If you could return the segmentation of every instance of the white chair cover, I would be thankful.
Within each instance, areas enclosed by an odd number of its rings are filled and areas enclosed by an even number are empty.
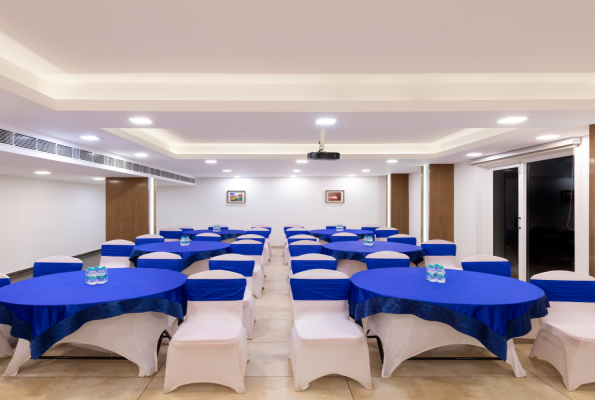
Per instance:
[[[193,227],[192,227],[188,225],[178,225],[180,226],[175,227],[183,231],[190,230],[194,230]]]
[[[180,238],[183,232],[182,229],[181,229],[174,227],[170,227],[168,228],[160,229],[159,234],[165,238],[165,242],[178,241],[180,241]]]
[[[214,383],[230,387],[240,394],[245,392],[244,376],[246,365],[249,359],[247,337],[242,321],[243,300],[220,301],[216,296],[213,301],[207,296],[199,301],[192,300],[189,295],[188,308],[185,322],[180,327],[170,342],[168,350],[165,374],[164,393],[168,393],[183,385],[193,383]],[[242,275],[227,271],[215,270],[204,272],[190,276],[188,281],[199,280],[229,281],[239,279],[246,280]],[[220,285],[224,283],[213,282],[213,285]],[[193,284],[189,281],[187,285]]]
[[[442,265],[446,269],[455,269],[462,270],[462,267],[457,263],[456,258],[456,254],[452,255],[426,255],[424,258],[424,262],[419,264],[419,267],[424,267],[424,268],[428,265],[438,264]],[[434,239],[422,243],[422,249],[426,245],[445,245],[450,246],[455,244],[449,241],[438,239]]]
[[[253,227],[246,233],[251,234],[258,234],[259,231],[268,232],[266,236],[262,235],[265,236],[265,246],[268,250],[268,258],[265,258],[265,264],[269,264],[272,254],[272,245],[270,239],[270,235],[271,231],[270,227],[260,226],[256,226],[258,227]]]
[[[202,233],[194,236],[194,240],[197,241],[205,240],[206,241],[210,241],[210,238],[218,238],[220,242],[221,240],[221,235],[214,233]]]
[[[574,301],[556,301],[557,297],[543,289],[550,300],[550,306],[547,316],[539,319],[540,328],[532,348],[529,358],[540,358],[552,364],[562,376],[566,388],[570,391],[575,391],[580,385],[595,382],[595,292],[590,285],[594,285],[595,278],[587,275],[568,271],[551,271],[535,275],[531,278],[531,282],[541,287],[537,281],[559,281],[549,283],[555,289],[565,296],[559,298],[565,300],[572,300],[564,297],[575,297]],[[573,289],[572,284],[565,288],[564,282],[576,282],[579,286],[583,282],[591,287],[586,289],[590,292],[590,302],[578,301],[580,292]]]
[[[376,238],[374,239],[377,241],[384,241],[386,242],[388,237],[393,235],[392,232],[394,232],[394,234],[398,234],[398,230],[397,228],[389,227],[380,227],[376,229],[375,234]]]
[[[140,245],[144,244],[160,242],[164,242],[165,240],[164,236],[153,234],[145,234],[143,235],[137,236],[135,239],[135,245]]]
[[[301,235],[296,235],[289,237],[291,238],[286,238],[285,244],[284,245],[284,249],[283,260],[284,264],[288,264],[290,257],[288,245],[290,241],[291,242],[303,240],[310,240],[319,243],[318,238],[317,238],[313,236],[304,234],[299,234]]]
[[[257,298],[261,298],[262,294],[262,290],[264,286],[264,277],[262,256],[256,255],[246,255],[250,257],[255,260],[254,271],[252,281],[252,291],[253,295]],[[262,243],[258,241],[252,240],[241,240],[233,243],[233,247],[235,248],[239,245],[245,245],[258,244],[262,245]],[[236,254],[243,254],[241,253],[235,253],[232,247],[232,251]]]
[[[7,325],[0,324],[0,358],[7,357],[13,357],[13,351],[7,339],[11,337],[10,332],[11,327]],[[0,274],[0,287],[10,284],[10,277],[4,274]]]
[[[266,237],[256,234],[246,234],[237,237],[237,240],[255,240],[264,243],[262,258],[263,262],[262,267],[264,275],[266,277],[266,270],[265,266],[271,258],[270,248],[268,244],[268,240]]]
[[[342,233],[338,233],[331,235],[331,242],[348,241],[358,241],[358,236],[355,234],[347,232],[340,232]]]
[[[391,251],[379,251],[381,252],[372,253],[366,256],[366,266],[368,270],[379,268],[405,267],[409,267],[411,262],[409,257],[405,254],[397,252]]]
[[[294,273],[292,265],[292,261],[298,262],[303,261],[311,261],[313,265],[315,261],[319,261],[328,265],[333,265],[335,271],[337,267],[337,263],[336,259],[330,256],[322,254],[304,254],[296,257],[292,257],[289,262],[289,277],[293,276]],[[328,268],[314,267],[309,269],[330,269]]]
[[[325,270],[311,270],[297,273],[291,278],[292,294],[292,305],[294,312],[294,323],[290,336],[290,347],[289,356],[291,360],[294,374],[294,387],[297,392],[307,389],[311,381],[330,374],[338,374],[352,378],[368,389],[372,389],[368,347],[366,337],[358,326],[349,320],[347,299],[349,291],[349,280],[347,276],[337,271]],[[339,289],[329,290],[325,287],[324,280],[345,280],[345,286]],[[309,280],[317,280],[311,284],[304,282]]]
[[[118,257],[112,256],[106,256],[102,255],[100,259],[100,266],[105,266],[108,268],[126,268],[133,267],[133,265],[130,261],[128,256],[122,256]],[[103,243],[102,247],[105,245],[124,246],[134,246],[134,243],[126,240],[116,239]]]
[[[33,270],[33,277],[48,275],[57,273],[79,271],[83,269],[83,261],[74,257],[66,256],[50,256],[38,260],[34,263]]]
[[[291,225],[286,225],[284,228],[284,235],[285,233],[288,229],[297,228],[303,228],[301,229],[305,228],[301,225],[295,224],[289,224]]]
[[[415,236],[413,236],[405,234],[395,234],[397,235],[392,235],[388,237],[387,241],[390,242],[404,243],[405,244],[417,245],[417,240]]]

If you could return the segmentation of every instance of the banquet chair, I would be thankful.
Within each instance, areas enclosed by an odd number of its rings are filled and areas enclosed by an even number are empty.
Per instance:
[[[183,232],[182,230],[178,228],[173,227],[171,228],[165,228],[161,230],[160,229],[159,235],[163,236],[166,239],[163,241],[168,242],[175,241],[179,241],[181,237]]]
[[[371,224],[366,224],[360,229],[362,230],[366,230],[370,231],[374,233],[376,229],[380,228],[380,226],[379,225]]]
[[[118,240],[112,240],[104,243],[101,248],[101,252],[100,265],[109,268],[128,268],[134,265],[129,261],[129,257],[134,247],[134,243],[126,240],[116,239]]]
[[[427,241],[421,244],[421,246],[425,251],[426,255],[424,258],[424,263],[419,265],[423,267],[429,265],[438,264],[442,265],[446,269],[456,269],[461,270],[462,268],[456,264],[456,243],[444,240],[436,239]]]
[[[297,228],[305,229],[304,227],[300,225],[295,225],[289,225],[284,227],[284,232],[286,240],[287,238],[287,230]],[[306,234],[308,233],[307,231]]]
[[[267,225],[256,225],[251,228],[263,228],[268,229],[271,233],[272,231],[272,227]]]
[[[379,251],[381,252],[372,253],[366,256],[365,260],[367,269],[369,270],[383,268],[390,268],[409,267],[411,262],[409,257],[405,254],[391,251]]]
[[[575,391],[580,385],[595,382],[595,278],[584,274],[567,271],[551,271],[535,275],[530,279],[530,283],[542,288],[550,303],[547,316],[539,319],[540,328],[528,358],[537,358],[545,360],[554,366],[562,376],[564,384],[569,391]]]
[[[501,257],[486,255],[479,255],[466,258],[462,262],[462,269],[466,271],[481,272],[506,277],[511,277],[511,263],[506,259]]]
[[[218,234],[212,233],[202,233],[194,236],[194,241],[206,241],[221,242],[222,237]]]
[[[267,264],[271,257],[268,245],[267,244],[267,240],[264,236],[256,234],[243,234],[245,235],[238,236],[236,240],[254,240],[263,243],[262,266],[264,276],[266,276],[266,272],[265,265]]]
[[[357,235],[352,233],[344,232],[340,232],[342,233],[338,233],[331,235],[331,241],[332,243],[336,242],[351,241],[357,241],[359,240]]]
[[[12,336],[10,334],[11,327],[10,325],[0,324],[0,358],[7,357],[13,357],[13,351],[7,339]],[[11,283],[10,277],[4,274],[0,274],[0,288],[7,285]]]
[[[164,252],[154,252],[141,255],[137,260],[136,267],[139,268],[152,268],[174,270],[172,271],[180,272],[182,268],[182,257],[176,254]]]
[[[376,238],[375,240],[378,241],[382,241],[386,242],[388,237],[399,233],[398,229],[397,228],[387,227],[381,227],[376,229],[374,233]]]
[[[265,246],[268,250],[268,258],[265,260],[267,264],[269,263],[272,256],[272,245],[270,240],[270,236],[271,232],[270,228],[260,227],[252,227],[251,229],[247,231],[247,234],[254,234],[259,235],[265,237]]]
[[[175,227],[177,228],[183,231],[183,232],[190,231],[194,230],[193,227],[186,225],[182,225]]]
[[[397,234],[390,236],[387,238],[387,242],[393,242],[407,244],[413,245],[417,245],[416,237],[404,234]]]
[[[254,272],[255,261],[251,257],[239,254],[226,254],[214,257],[209,260],[209,270],[223,270],[237,273],[245,277],[247,282],[243,300],[243,311],[242,316],[243,325],[246,331],[248,340],[253,338],[253,330],[255,319],[255,303],[252,291],[252,279]]]
[[[294,314],[294,322],[290,335],[290,344],[289,357],[292,363],[294,375],[294,387],[297,392],[307,389],[310,382],[330,374],[337,374],[354,379],[367,389],[372,389],[368,346],[366,338],[361,329],[349,319],[348,304],[350,281],[346,275],[336,271],[315,269],[297,273],[291,279],[292,306]]]
[[[230,387],[239,393],[245,393],[244,374],[249,357],[246,331],[242,323],[243,300],[246,286],[246,279],[238,273],[220,270],[214,270],[195,274],[189,277],[186,283],[188,300],[188,307],[185,321],[176,332],[169,344],[165,374],[164,393],[168,393],[183,385],[194,383],[213,383]]]
[[[287,238],[284,247],[283,262],[284,264],[288,264],[290,257],[288,245],[291,243],[302,240],[308,240],[313,241],[317,243],[319,242],[317,238],[313,236],[304,234],[300,234],[298,235],[294,235],[289,238]]]
[[[151,243],[160,243],[165,241],[164,237],[160,235],[150,234],[146,234],[138,236],[135,239],[135,246]]]
[[[37,277],[59,273],[77,271],[81,271],[83,267],[83,262],[79,259],[68,256],[50,256],[38,260],[34,263],[33,270],[33,278]]]
[[[232,243],[230,246],[231,253],[245,255],[251,257],[255,262],[252,283],[252,293],[257,298],[261,298],[264,285],[264,275],[262,267],[263,264],[262,259],[262,255],[264,247],[264,244],[258,241],[252,240],[242,240]]]
[[[310,270],[317,269],[321,269],[332,270],[336,271],[337,267],[337,260],[330,256],[322,254],[304,254],[299,256],[293,257],[290,261],[289,270],[290,268],[290,277],[298,273]]]
[[[299,256],[306,254],[322,254],[322,245],[311,240],[301,240],[293,242],[288,245],[288,249],[290,257],[288,264],[288,277],[291,276],[291,258]]]

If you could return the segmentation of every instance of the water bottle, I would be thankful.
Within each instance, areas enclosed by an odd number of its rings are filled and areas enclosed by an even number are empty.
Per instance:
[[[190,242],[190,237],[187,235],[185,235],[185,246],[189,246],[191,241]]]
[[[367,246],[373,246],[373,240],[371,236],[365,236],[364,239],[364,245]]]
[[[426,280],[431,281],[431,277],[432,275],[431,271],[431,267],[434,267],[431,265],[427,265],[426,270]]]
[[[96,267],[97,269],[97,274],[96,276],[97,284],[104,284],[106,281],[106,267],[102,266],[98,267]]]
[[[214,229],[212,229],[216,232],[219,232],[221,230],[220,225],[214,225]]]
[[[437,265],[436,272],[436,282],[441,283],[445,283],[446,279],[445,278],[445,270],[442,265]]]
[[[429,277],[430,282],[436,282],[437,280],[437,275],[436,266],[434,265],[430,265],[429,268]]]
[[[86,283],[89,285],[96,285],[97,281],[96,276],[96,272],[95,268],[97,267],[91,267],[86,270]]]
[[[104,272],[104,283],[107,283],[108,281],[108,270],[106,266],[101,267],[103,268]]]

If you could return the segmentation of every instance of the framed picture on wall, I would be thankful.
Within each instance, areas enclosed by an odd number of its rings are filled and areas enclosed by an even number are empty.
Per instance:
[[[237,191],[233,190],[235,191],[227,191],[227,203],[246,203],[246,192],[244,191]]]
[[[328,203],[344,203],[345,201],[345,197],[344,190],[326,190],[325,193],[325,202]]]

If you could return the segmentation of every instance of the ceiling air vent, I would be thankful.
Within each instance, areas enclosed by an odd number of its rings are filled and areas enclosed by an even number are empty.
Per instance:
[[[93,153],[93,162],[96,163],[100,164],[104,164],[104,162],[105,156],[102,155],[97,153]]]
[[[73,148],[73,153],[72,157],[75,159],[79,159],[80,157],[80,149],[76,148]]]
[[[138,164],[134,163],[133,166],[133,171],[138,172],[140,172],[140,166]]]
[[[115,159],[115,166],[118,168],[124,168],[124,161],[119,159]]]
[[[129,162],[125,162],[125,168],[129,170],[133,170],[133,163]]]
[[[47,153],[56,154],[56,143],[51,142],[40,139],[37,139],[37,150],[43,152]]]
[[[73,148],[71,147],[59,144],[58,143],[57,149],[57,153],[55,154],[66,157],[73,158]]]
[[[93,162],[93,153],[85,150],[80,150],[80,159],[84,161]]]
[[[13,132],[8,131],[6,130],[0,129],[0,143],[4,144],[13,145],[13,136],[14,136]]]
[[[115,162],[114,158],[110,157],[106,157],[107,161],[106,165],[108,165],[112,167],[114,167],[114,160]]]
[[[27,148],[27,149],[36,150],[36,145],[37,139],[35,138],[20,134],[16,133],[14,135],[14,145],[18,147]]]

